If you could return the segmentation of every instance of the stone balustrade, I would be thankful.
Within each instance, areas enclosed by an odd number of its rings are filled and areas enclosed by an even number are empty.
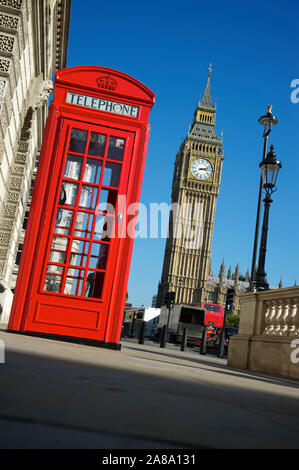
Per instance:
[[[299,379],[299,348],[297,354],[291,354],[295,347],[299,346],[299,285],[294,287],[256,292],[251,292],[240,296],[241,308],[239,334],[231,338],[228,356],[228,365],[234,367],[254,370],[260,372],[281,375]]]
[[[262,303],[262,310],[264,318],[265,327],[261,334],[267,335],[299,337],[299,292],[297,288],[290,288],[286,289],[281,289],[273,291],[267,291],[263,296],[259,296]]]

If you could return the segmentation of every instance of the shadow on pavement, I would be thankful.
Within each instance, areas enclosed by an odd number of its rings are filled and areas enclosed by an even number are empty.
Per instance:
[[[158,352],[146,351],[157,363],[156,371],[148,367],[148,358],[138,356],[138,361],[134,362],[134,357],[123,352],[102,350],[91,347],[80,348],[69,345],[57,349],[64,357],[50,356],[56,353],[56,343],[35,342],[35,338],[25,346],[31,348],[30,352],[24,350],[16,352],[12,345],[6,350],[6,363],[0,365],[0,442],[2,447],[8,441],[17,447],[26,441],[27,448],[35,448],[38,442],[49,436],[49,446],[62,449],[71,438],[71,433],[80,432],[80,448],[88,447],[91,432],[95,448],[126,447],[125,440],[136,449],[151,443],[162,447],[200,448],[299,448],[299,413],[298,400],[293,397],[276,393],[274,388],[264,391],[241,387],[245,376],[227,370],[222,366],[213,364],[214,371],[198,368],[198,379],[187,371],[196,369],[196,365],[181,364],[185,369],[177,377],[172,369],[159,368],[159,361],[167,361],[167,357],[157,358]],[[235,380],[233,384],[217,382],[219,374],[234,374]],[[277,385],[288,385],[273,380],[268,382]],[[255,380],[269,380],[262,378],[250,377]],[[198,359],[186,359],[198,363]]]

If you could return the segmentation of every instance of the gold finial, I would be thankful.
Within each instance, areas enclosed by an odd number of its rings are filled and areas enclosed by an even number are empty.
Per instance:
[[[268,105],[267,107],[268,109],[268,113],[272,113],[272,105]]]

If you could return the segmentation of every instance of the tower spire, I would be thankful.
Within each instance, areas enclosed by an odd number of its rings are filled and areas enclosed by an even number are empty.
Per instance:
[[[235,277],[234,284],[236,290],[238,284],[239,278],[239,264],[237,264],[235,271]]]
[[[210,79],[212,72],[212,65],[210,62],[210,65],[208,69],[208,77],[206,87],[202,97],[200,101],[199,102],[199,107],[210,108],[214,110],[215,108],[215,106],[214,106],[211,94]]]
[[[224,280],[225,276],[225,268],[224,259],[223,257],[222,263],[220,267],[219,276],[220,282],[222,282]]]

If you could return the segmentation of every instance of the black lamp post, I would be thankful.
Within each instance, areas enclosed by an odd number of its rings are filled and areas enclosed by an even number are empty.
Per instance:
[[[250,283],[252,290],[254,287],[254,282],[256,266],[256,262],[258,241],[259,230],[260,220],[260,214],[262,199],[263,181],[261,176],[259,191],[257,212],[255,232],[254,242],[252,263]],[[263,133],[264,141],[263,156],[263,160],[265,160],[266,156],[267,149],[268,137],[271,131],[273,125],[277,125],[278,121],[276,117],[272,115],[272,106],[268,104],[268,110],[267,114],[261,117],[258,121],[264,128],[264,135]]]
[[[273,151],[274,147],[271,144],[270,151],[260,164],[262,175],[262,184],[266,193],[264,201],[264,214],[259,255],[258,266],[253,284],[255,290],[267,290],[269,286],[266,279],[265,264],[267,240],[270,204],[272,203],[271,195],[277,190],[276,183],[279,171],[283,165],[276,159],[276,155]]]

